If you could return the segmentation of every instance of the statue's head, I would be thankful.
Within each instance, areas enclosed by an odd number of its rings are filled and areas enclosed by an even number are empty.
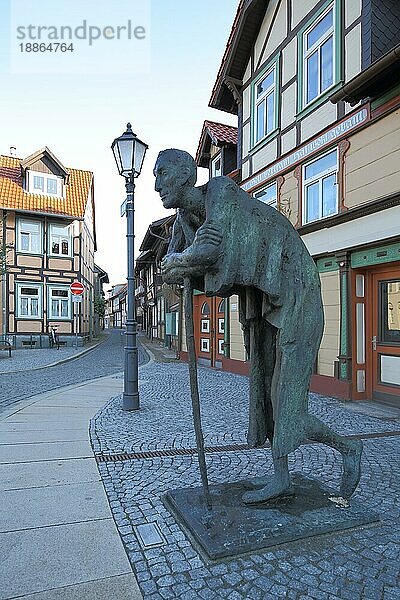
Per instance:
[[[195,185],[197,178],[197,166],[192,156],[186,151],[174,149],[167,149],[159,153],[153,172],[155,177],[155,190],[159,193],[165,208],[180,208],[186,196],[186,192]]]

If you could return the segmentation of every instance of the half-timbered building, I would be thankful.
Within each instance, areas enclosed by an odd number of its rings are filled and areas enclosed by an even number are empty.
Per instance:
[[[52,328],[56,329],[62,345],[81,344],[93,334],[94,266],[94,253],[96,249],[93,172],[65,167],[47,147],[22,160],[13,156],[0,156],[0,211],[2,244],[5,248],[2,267],[1,294],[2,311],[0,315],[1,333],[16,347],[28,346],[34,348],[49,346],[49,333]],[[79,280],[85,287],[81,302],[73,302],[69,287],[74,280]]]
[[[314,259],[320,273],[325,315],[325,329],[312,383],[313,390],[348,399],[375,399],[399,404],[400,400],[400,117],[400,3],[387,0],[241,0],[210,101],[210,107],[238,115],[238,167],[240,185],[252,195],[282,211],[297,229]],[[230,349],[230,368],[242,373],[247,366],[239,356],[243,351],[243,341],[229,337],[237,317],[237,303],[231,302],[227,345]]]

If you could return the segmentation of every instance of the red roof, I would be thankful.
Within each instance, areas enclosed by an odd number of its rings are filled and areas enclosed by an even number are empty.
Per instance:
[[[235,145],[237,144],[238,136],[238,131],[237,127],[235,127],[215,122],[206,120],[204,123],[203,127],[207,132],[210,136],[213,144],[215,145],[219,145],[222,143],[229,143]]]
[[[196,163],[200,166],[207,166],[207,161],[203,155],[209,153],[211,143],[216,146],[222,146],[228,144],[233,145],[237,145],[238,137],[238,129],[235,127],[207,120],[205,120],[203,126],[196,154]]]
[[[0,155],[0,208],[52,214],[56,215],[73,217],[83,219],[88,201],[93,179],[93,172],[74,169],[68,169],[69,179],[66,187],[65,198],[42,195],[27,192],[23,187],[21,165],[21,158]]]

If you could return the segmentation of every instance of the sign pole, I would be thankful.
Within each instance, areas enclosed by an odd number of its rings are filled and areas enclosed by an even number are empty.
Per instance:
[[[79,307],[82,300],[83,295],[84,291],[84,286],[79,280],[74,280],[70,286],[70,291],[72,295],[72,300],[74,305],[74,315],[75,337],[75,344],[76,350],[78,347],[78,338],[79,316]]]

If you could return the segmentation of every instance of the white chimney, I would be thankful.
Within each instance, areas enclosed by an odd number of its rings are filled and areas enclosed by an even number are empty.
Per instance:
[[[10,155],[13,157],[17,156],[16,155],[16,147],[14,146],[10,146]]]

